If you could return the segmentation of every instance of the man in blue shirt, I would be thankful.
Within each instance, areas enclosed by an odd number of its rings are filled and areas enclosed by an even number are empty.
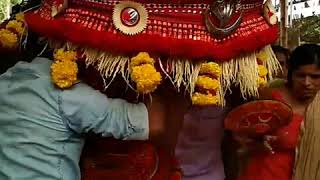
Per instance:
[[[84,143],[84,133],[93,132],[106,137],[112,137],[125,140],[148,140],[150,124],[150,132],[159,131],[161,128],[157,122],[161,122],[161,104],[154,100],[151,106],[146,107],[143,103],[136,104],[132,104],[120,99],[113,99],[109,98],[85,84],[80,82],[72,88],[67,90],[62,90],[54,87],[51,81],[50,71],[51,61],[44,58],[36,58],[33,62],[29,63],[19,62],[0,77],[0,180],[80,180],[80,170],[78,164]],[[155,103],[158,110],[151,110]]]

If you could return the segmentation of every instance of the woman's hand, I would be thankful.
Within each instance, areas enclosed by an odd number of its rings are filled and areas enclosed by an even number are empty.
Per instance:
[[[273,153],[274,153],[274,149],[273,146],[279,138],[277,137],[279,136],[267,135],[266,135],[259,139],[254,139],[244,135],[234,135],[233,137],[244,149],[244,147],[250,150],[251,151],[267,151]]]
[[[234,140],[236,140],[239,144],[244,145],[251,143],[255,141],[254,139],[247,137],[249,136],[244,135],[234,134],[233,136]]]
[[[263,143],[265,147],[269,151],[273,154],[274,152],[273,146],[272,146],[274,143],[275,142],[278,140],[278,136],[266,135],[264,137]]]
[[[274,153],[275,148],[279,149],[280,148],[282,147],[282,144],[286,142],[288,137],[288,132],[280,132],[282,133],[277,133],[273,135],[265,135],[264,138],[264,144],[267,149],[273,153]]]

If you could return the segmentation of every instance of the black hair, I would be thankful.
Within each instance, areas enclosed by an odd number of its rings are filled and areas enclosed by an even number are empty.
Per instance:
[[[286,59],[285,61],[287,62],[285,62],[288,66],[288,62],[290,55],[290,50],[281,46],[277,45],[273,45],[275,46],[272,46],[273,51],[276,53],[281,53],[285,55]]]
[[[305,44],[296,48],[292,53],[289,60],[288,67],[288,85],[291,86],[292,84],[292,80],[293,72],[300,68],[301,66],[314,64],[320,67],[320,46],[315,44]]]

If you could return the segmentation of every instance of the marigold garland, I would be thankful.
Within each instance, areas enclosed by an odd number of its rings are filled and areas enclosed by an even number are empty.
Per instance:
[[[261,87],[266,85],[267,84],[267,80],[268,70],[263,64],[265,63],[263,62],[266,62],[268,58],[268,54],[264,50],[260,50],[256,55],[258,64],[258,76],[259,76],[257,80],[258,87]]]
[[[262,50],[258,51],[256,54],[256,58],[261,61],[264,62],[268,59],[268,55],[266,51]]]
[[[131,58],[131,65],[132,67],[137,66],[144,64],[152,64],[153,66],[154,62],[154,59],[150,57],[148,53],[144,52],[140,52],[137,56]]]
[[[213,62],[209,62],[207,63],[203,63],[201,66],[197,80],[195,85],[199,92],[197,92],[193,93],[192,98],[192,103],[195,105],[205,106],[212,105],[216,105],[220,103],[220,101],[219,90],[221,85],[219,79],[221,75],[221,69],[219,65],[219,64]]]
[[[131,76],[132,80],[136,83],[136,87],[138,92],[143,94],[147,94],[153,92],[158,86],[161,82],[162,78],[160,73],[155,69],[154,64],[154,59],[150,57],[148,53],[144,52],[140,52],[136,57],[131,58]]]
[[[20,13],[15,16],[16,20],[12,20],[8,22],[5,29],[0,29],[0,46],[4,48],[11,49],[13,49],[17,47],[20,39],[19,38],[23,36],[26,32],[25,30],[24,15],[21,13]]]
[[[54,55],[54,59],[57,61],[76,61],[77,59],[77,53],[74,51],[66,51],[63,49],[59,49],[55,51]]]
[[[54,54],[54,58],[55,62],[51,65],[51,74],[52,80],[56,86],[57,85],[60,88],[65,89],[63,88],[68,88],[75,84],[78,80],[77,77],[78,71],[78,67],[76,62],[77,56],[76,52],[72,51],[66,51],[63,49],[57,49]]]
[[[10,31],[6,29],[0,29],[0,45],[5,48],[11,49],[17,47],[18,42],[18,38],[17,35]]]
[[[265,86],[267,83],[267,82],[266,78],[262,77],[259,77],[258,79],[258,83],[257,81],[259,87]]]
[[[18,34],[19,37],[24,34],[25,34],[25,30],[24,25],[22,22],[16,20],[12,20],[11,22],[10,20],[6,26],[6,30],[7,29]]]
[[[75,84],[77,82],[77,78],[78,68],[76,62],[72,61],[55,61],[51,66],[51,71],[52,81],[60,88],[65,89],[63,88],[68,88]]]
[[[266,76],[268,73],[268,71],[266,67],[262,65],[258,65],[258,72],[260,77],[266,77]]]
[[[207,63],[203,63],[201,66],[201,68],[199,74],[202,75],[210,75],[214,77],[220,77],[222,72],[221,73],[221,69],[219,65],[219,64],[213,62],[209,62]]]
[[[25,23],[24,13],[23,15],[23,13],[19,13],[15,15],[15,19],[20,22]]]
[[[202,89],[209,90],[217,90],[220,86],[220,81],[216,80],[217,79],[213,79],[207,76],[201,75],[199,76],[198,77],[196,82],[196,86]]]
[[[156,70],[153,65],[147,64],[143,64],[145,65],[136,66],[132,68],[132,70],[131,77],[133,81],[135,81],[137,87],[137,91],[141,93],[146,94],[153,92],[161,82],[161,77],[160,73],[156,71]]]
[[[196,93],[193,94],[192,99],[193,104],[203,106],[215,105],[219,103],[219,97],[217,95],[213,96],[212,94],[204,94],[196,92]]]

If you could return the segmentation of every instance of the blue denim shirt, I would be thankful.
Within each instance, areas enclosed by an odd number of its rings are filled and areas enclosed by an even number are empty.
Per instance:
[[[147,110],[144,104],[132,104],[120,99],[113,99],[109,98],[97,91],[82,83],[77,84],[73,88],[66,90],[62,90],[55,88],[51,81],[50,70],[51,61],[44,58],[37,58],[31,63],[26,63],[20,62],[4,74],[0,76],[0,180],[80,180],[80,172],[78,164],[80,156],[84,143],[83,133],[90,131],[101,134],[105,136],[110,136],[121,139],[127,139],[144,140],[148,138],[148,117]]]

